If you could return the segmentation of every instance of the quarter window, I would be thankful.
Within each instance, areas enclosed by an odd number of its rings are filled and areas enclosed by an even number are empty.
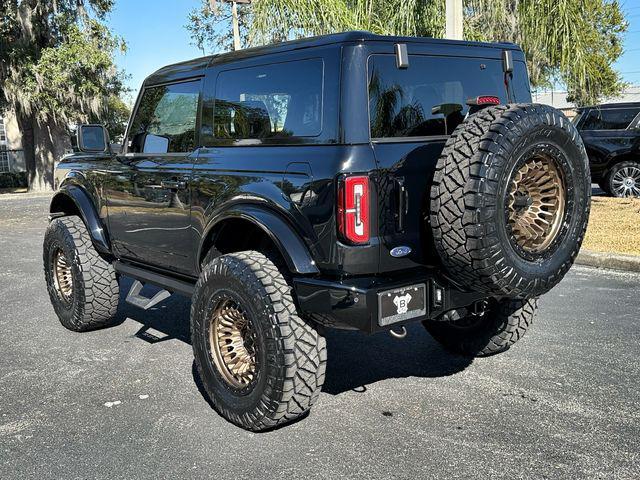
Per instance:
[[[196,122],[200,89],[200,81],[195,81],[168,85],[146,88],[140,101],[130,129],[128,144],[128,152],[157,154],[168,153],[187,153],[193,151],[195,147]]]
[[[293,137],[315,137],[322,133],[323,71],[323,61],[319,59],[310,59],[220,72],[216,86],[214,114],[214,138],[233,141],[274,139]]]
[[[592,109],[585,118],[581,128],[583,130],[622,130],[627,129],[640,110],[636,108],[616,108],[614,109]]]

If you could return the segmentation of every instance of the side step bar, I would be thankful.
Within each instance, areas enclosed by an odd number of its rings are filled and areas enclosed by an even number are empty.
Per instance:
[[[117,261],[113,265],[117,272],[130,277],[142,284],[136,291],[136,283],[135,281],[127,298],[127,302],[130,296],[133,298],[138,297],[143,284],[151,284],[162,288],[169,293],[178,293],[190,297],[193,295],[195,284],[180,280],[164,275]],[[152,304],[154,305],[167,297],[163,297]],[[136,300],[129,302],[139,306]],[[146,297],[142,297],[145,301],[150,300]],[[151,305],[145,308],[150,308]]]
[[[171,296],[171,293],[165,289],[161,290],[152,297],[146,297],[140,293],[144,286],[139,280],[135,280],[130,289],[125,300],[126,302],[130,304],[146,310],[152,307]]]

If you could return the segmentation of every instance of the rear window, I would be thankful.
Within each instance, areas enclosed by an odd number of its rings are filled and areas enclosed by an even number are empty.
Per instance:
[[[315,137],[322,133],[323,69],[323,61],[319,59],[310,59],[220,72],[217,80],[215,97],[214,120],[214,135],[215,139],[244,140],[258,140],[297,137]]]
[[[483,95],[499,96],[501,103],[507,103],[507,98],[501,59],[459,58],[410,55],[408,69],[398,69],[394,55],[374,55],[369,58],[369,105],[371,138],[415,137],[449,135],[463,121],[469,109],[466,103],[467,99]],[[515,62],[512,83],[515,101],[530,101],[526,68],[522,62]]]
[[[580,127],[581,130],[623,130],[628,128],[631,123],[640,111],[640,108],[616,108],[612,109],[592,109],[585,115]]]

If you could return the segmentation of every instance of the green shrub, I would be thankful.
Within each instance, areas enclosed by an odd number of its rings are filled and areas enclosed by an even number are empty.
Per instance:
[[[23,188],[27,187],[27,177],[26,172],[8,172],[6,173],[0,173],[0,188]]]

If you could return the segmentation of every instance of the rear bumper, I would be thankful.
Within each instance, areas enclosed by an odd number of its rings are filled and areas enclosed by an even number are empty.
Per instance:
[[[432,272],[426,269],[396,277],[360,277],[342,280],[329,280],[302,277],[294,279],[294,290],[300,310],[326,326],[345,329],[358,330],[368,333],[388,330],[397,326],[436,317],[449,310],[471,305],[477,301],[487,297],[486,294],[464,291]],[[388,325],[379,325],[378,294],[390,290],[420,283],[426,284],[426,315]]]

